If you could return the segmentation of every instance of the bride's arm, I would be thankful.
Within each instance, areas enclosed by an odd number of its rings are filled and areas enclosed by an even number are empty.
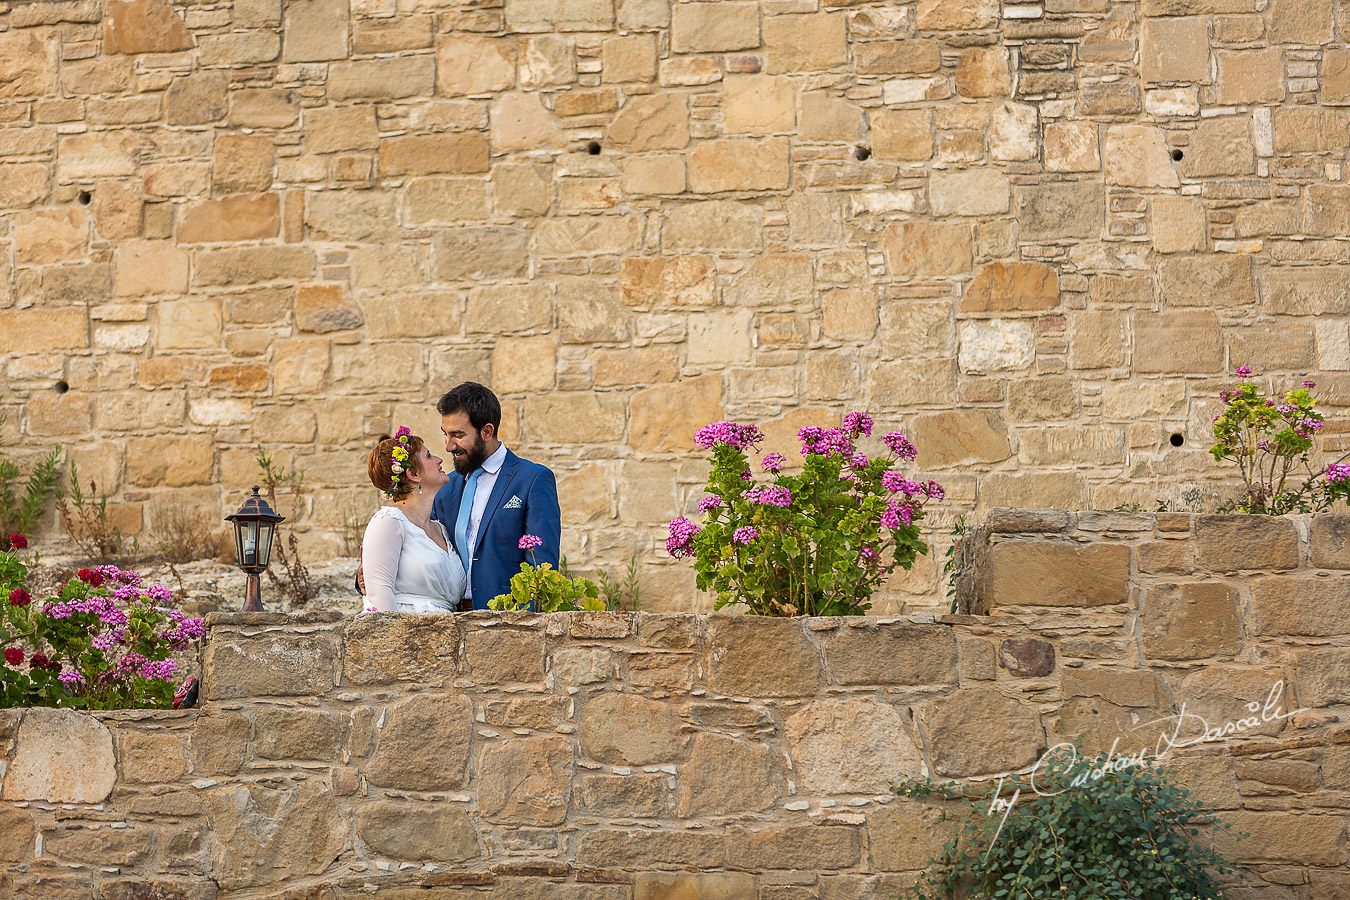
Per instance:
[[[363,561],[366,591],[364,606],[365,611],[395,611],[394,588],[402,546],[402,530],[396,516],[377,514],[371,520],[365,532],[363,546]]]

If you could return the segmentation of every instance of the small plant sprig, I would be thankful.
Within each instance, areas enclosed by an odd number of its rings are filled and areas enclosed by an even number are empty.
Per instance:
[[[139,537],[134,535],[128,538],[112,520],[108,508],[108,493],[99,491],[96,481],[90,479],[88,483],[89,493],[87,497],[80,485],[76,462],[72,460],[70,466],[70,498],[69,503],[61,492],[56,495],[64,528],[85,557],[97,563],[108,563],[125,557],[139,555]]]
[[[928,553],[919,533],[926,502],[943,500],[944,490],[936,481],[914,482],[892,467],[912,462],[918,454],[911,441],[895,430],[881,440],[889,452],[871,459],[856,449],[855,442],[872,431],[873,421],[866,413],[852,412],[843,417],[842,428],[805,427],[798,433],[804,464],[799,476],[782,473],[786,460],[780,453],[767,453],[759,464],[772,480],[756,484],[746,453],[764,439],[759,427],[719,421],[698,430],[695,442],[711,451],[712,463],[705,496],[700,503],[701,525],[682,515],[670,523],[667,550],[675,557],[694,556],[699,590],[716,590],[715,609],[743,602],[751,614],[779,616],[862,615],[871,607],[870,596],[896,567],[910,569],[918,555]]]
[[[1286,392],[1283,403],[1264,396],[1257,384],[1250,380],[1253,373],[1249,367],[1239,366],[1234,373],[1243,381],[1219,394],[1226,408],[1213,419],[1214,444],[1209,451],[1216,461],[1231,460],[1237,463],[1244,484],[1242,496],[1221,506],[1221,511],[1268,515],[1329,510],[1338,498],[1350,498],[1350,465],[1343,465],[1344,456],[1330,465],[1317,469],[1310,460],[1318,434],[1324,429],[1324,418],[1316,409],[1310,390],[1317,385],[1306,379],[1300,388]]]
[[[273,550],[284,573],[280,578],[269,565],[267,572],[270,581],[298,607],[304,607],[315,593],[307,567],[302,563],[296,533],[292,530],[288,532],[287,541],[274,541]],[[270,456],[259,443],[256,453],[256,460],[260,468],[261,478],[268,501],[273,508],[277,509],[277,492],[279,488],[288,488],[292,499],[292,520],[300,510],[303,499],[303,472],[292,467],[288,473],[275,466]]]
[[[21,471],[17,463],[7,457],[0,457],[0,551],[10,550],[9,535],[15,533],[29,534],[41,518],[50,500],[61,497],[60,478],[61,472],[60,459],[61,447],[57,444],[32,467],[20,491],[17,484]],[[0,413],[0,426],[4,425],[8,417],[7,413]]]
[[[615,579],[602,569],[598,572],[600,597],[606,610],[616,611],[638,612],[640,595],[640,585],[638,575],[638,555],[635,551],[630,557],[623,579]]]
[[[511,592],[489,599],[489,608],[500,611],[531,610],[542,613],[585,610],[602,610],[606,608],[604,602],[599,599],[599,590],[595,582],[582,577],[570,578],[546,563],[524,563],[510,581]],[[542,545],[542,538],[527,534],[521,537],[518,546],[530,553],[531,560],[535,561],[534,550]]]
[[[0,552],[0,706],[56,706],[83,709],[109,709],[171,706],[179,666],[171,656],[204,634],[203,620],[185,615],[177,608],[172,594],[160,585],[143,586],[138,574],[109,564],[80,570],[47,602],[36,602],[27,589],[27,568],[14,552]]]
[[[965,808],[952,838],[909,896],[923,900],[1016,898],[1020,900],[1092,900],[1102,897],[1220,900],[1225,896],[1218,876],[1235,873],[1234,865],[1198,840],[1202,831],[1231,830],[1160,769],[1149,765],[1121,766],[1102,756],[1088,761],[1071,750],[1057,748],[1045,757],[1035,773],[978,785],[900,783],[891,790],[902,796],[937,795],[945,799],[960,799]],[[995,805],[995,790],[1003,805]]]
[[[946,595],[950,600],[949,612],[954,614],[958,612],[957,584],[960,573],[957,569],[957,553],[962,543],[972,530],[966,520],[966,515],[963,513],[958,516],[951,533],[952,541],[945,552],[945,559],[942,573],[947,576],[947,588]]]

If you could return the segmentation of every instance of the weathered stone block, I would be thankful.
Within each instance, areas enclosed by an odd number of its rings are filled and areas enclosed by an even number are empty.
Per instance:
[[[286,4],[284,20],[283,59],[287,62],[315,62],[344,59],[348,54],[348,41],[350,25],[350,0],[296,0]]]
[[[408,804],[385,800],[359,805],[356,810],[355,825],[357,836],[373,851],[383,857],[405,860],[432,860],[438,862],[464,862],[475,858],[481,854],[481,841],[464,805],[444,802]]]
[[[32,861],[35,854],[36,828],[30,812],[24,809],[7,806],[0,809],[0,833],[5,834],[5,839],[0,845],[0,861],[7,865]]]
[[[433,241],[433,270],[441,281],[485,281],[517,277],[524,274],[528,266],[528,249],[529,233],[522,229],[506,226],[466,226],[439,231]],[[491,296],[537,297],[539,292],[511,286],[494,286],[490,290]],[[472,305],[469,310],[472,323],[474,309]],[[546,294],[542,298],[547,305]],[[517,321],[508,317],[505,321]]]
[[[204,680],[204,696],[209,699],[222,699],[276,695],[323,695],[333,688],[336,671],[336,652],[332,642],[325,636],[276,632],[251,636],[217,630],[212,632],[203,657]]]
[[[1298,564],[1298,544],[1297,533],[1293,520],[1279,517],[1233,515],[1198,516],[1195,527],[1199,564],[1205,570],[1219,572],[1246,569],[1278,570],[1295,568]]]
[[[711,249],[744,250],[758,250],[762,242],[764,211],[758,205],[727,200],[707,200],[675,207],[665,212],[661,230],[662,246],[668,250]]]
[[[1350,569],[1350,515],[1329,513],[1320,513],[1310,519],[1310,539],[1311,563],[1315,568]]]
[[[1201,121],[1193,133],[1180,166],[1182,173],[1188,178],[1219,176],[1248,175],[1255,173],[1256,157],[1250,130],[1250,121],[1248,116],[1220,116]]]
[[[993,262],[985,264],[967,289],[959,307],[960,312],[995,312],[1044,310],[1059,305],[1058,275],[1054,269],[1039,263],[1011,263]]]
[[[1132,366],[1138,373],[1182,373],[1191,374],[1216,373],[1223,368],[1223,349],[1216,316],[1213,312],[1195,310],[1159,313],[1136,313],[1134,325],[1135,343]]]
[[[1331,636],[1340,632],[1346,615],[1350,615],[1350,578],[1340,576],[1324,577],[1300,577],[1281,575],[1257,579],[1253,584],[1252,601],[1256,632],[1263,635]]]
[[[975,170],[945,174],[934,172],[929,177],[929,200],[932,213],[936,216],[986,216],[1006,213],[1009,209],[1010,188],[1007,177],[997,170]]]
[[[906,109],[902,110],[875,110],[870,113],[871,149],[876,158],[880,160],[911,162],[920,162],[931,158],[933,154],[933,130],[930,111],[923,109]]]
[[[998,655],[998,664],[1016,677],[1030,678],[1035,677],[1044,677],[1053,673],[1055,669],[1055,649],[1052,643],[1036,639],[1008,639],[1001,642]]]
[[[608,31],[614,26],[614,0],[506,0],[506,21],[510,30],[520,32],[572,31]]]
[[[990,608],[1013,606],[1058,606],[1091,607],[1126,603],[1129,593],[1129,548],[1122,544],[1094,544],[1084,545],[1047,541],[1001,541],[991,547],[985,586]],[[1014,572],[1037,571],[1038,577],[1033,580],[1017,577]]]
[[[710,658],[709,675],[711,687],[724,694],[761,697],[809,696],[817,691],[822,677],[820,653],[799,622],[791,619],[756,619],[752,617],[717,618],[709,620],[708,637]]]
[[[102,723],[90,716],[73,710],[36,707],[25,711],[14,738],[14,748],[0,794],[0,799],[11,801],[37,800],[52,803],[102,803],[111,792],[117,777],[112,734]]]
[[[727,837],[728,865],[755,870],[802,869],[816,871],[848,868],[857,864],[861,856],[862,829],[850,826],[802,824],[792,824],[753,830],[746,828],[729,830]]]
[[[723,836],[696,830],[661,830],[607,829],[599,828],[581,836],[575,856],[575,865],[579,867],[634,869],[715,869],[726,865],[726,840]]]
[[[675,4],[671,12],[671,50],[676,53],[693,53],[722,52],[757,48],[760,44],[760,8],[758,3],[722,0],[712,4]]]
[[[940,467],[971,461],[995,462],[1007,458],[1012,453],[1005,424],[996,413],[981,408],[921,415],[915,418],[910,436],[917,446],[923,446],[926,463]]]
[[[563,823],[570,805],[572,777],[572,749],[564,736],[539,736],[526,738],[516,737],[508,742],[484,747],[479,761],[477,800],[486,821],[502,824],[534,826],[555,826]]]
[[[486,628],[469,627],[464,634],[464,661],[466,673],[482,684],[501,684],[542,681],[544,676],[544,649],[542,632],[535,630],[513,630],[502,627]]]
[[[1081,240],[1097,240],[1103,229],[1105,214],[1104,189],[1100,181],[1076,181],[1020,186],[1016,189],[1016,214],[1022,239],[1034,241],[1074,238]]]
[[[756,890],[754,876],[749,873],[719,873],[679,874],[640,873],[635,876],[633,887],[635,900],[684,900],[688,898],[715,898],[719,900],[756,900],[760,896]]]
[[[321,710],[274,708],[266,708],[258,710],[253,723],[257,756],[268,759],[297,759],[334,760],[338,753],[339,723],[334,713]]]
[[[713,372],[693,378],[653,387],[634,393],[629,404],[629,443],[633,448],[642,452],[692,451],[697,422],[717,421],[723,415],[721,374]]]
[[[621,765],[644,765],[666,763],[683,756],[685,739],[682,733],[682,721],[677,709],[668,704],[624,693],[603,693],[588,700],[582,707],[578,722],[578,731],[584,749],[589,756],[602,762]]]
[[[783,730],[799,788],[814,794],[870,794],[885,791],[891,782],[906,775],[918,777],[923,765],[922,752],[894,705],[868,698],[834,700],[818,699],[805,704],[785,719]],[[946,678],[954,679],[957,669],[954,658]]]
[[[1145,591],[1142,600],[1143,646],[1146,658],[1172,660],[1235,656],[1241,651],[1242,639],[1239,596],[1233,586],[1222,582],[1198,582],[1194,583],[1164,583],[1152,585]]]
[[[488,172],[489,150],[487,140],[480,133],[407,136],[382,141],[380,145],[380,170],[385,175],[465,174]]]
[[[779,134],[793,132],[796,120],[796,90],[792,80],[784,77],[751,75],[727,77],[723,83],[723,120],[727,134]]]
[[[1279,47],[1226,51],[1220,49],[1214,53],[1217,64],[1217,76],[1213,90],[1215,101],[1220,104],[1256,104],[1277,102],[1283,99],[1285,90],[1283,54]]]
[[[1244,306],[1256,304],[1256,295],[1251,259],[1248,255],[1226,254],[1171,257],[1163,260],[1160,267],[1160,288],[1164,301],[1171,306]]]
[[[763,42],[766,53],[766,70],[771,74],[777,74],[829,69],[844,63],[847,56],[847,21],[844,14],[821,12],[798,15],[785,15],[769,16],[763,20]]]
[[[782,755],[766,745],[710,733],[699,733],[691,739],[689,757],[680,780],[677,811],[681,818],[740,815],[761,811],[773,805],[785,791]]]
[[[1196,198],[1156,196],[1150,202],[1150,229],[1153,240],[1154,249],[1161,253],[1186,253],[1201,252],[1207,249],[1208,223],[1204,205]],[[1204,261],[1217,263],[1216,268],[1224,267],[1211,257],[1203,257]]]
[[[681,149],[689,145],[689,127],[688,100],[683,94],[659,93],[653,95],[632,97],[622,108],[609,125],[605,136],[617,147],[632,152],[657,149]]]
[[[1285,812],[1255,812],[1243,810],[1234,810],[1223,813],[1223,820],[1232,826],[1232,832],[1215,832],[1215,849],[1227,857],[1241,863],[1269,861],[1317,866],[1335,866],[1343,863],[1345,821],[1341,816],[1292,814]],[[1240,833],[1250,834],[1250,839],[1239,841],[1233,836]]]
[[[656,817],[670,814],[672,806],[667,774],[633,774],[624,776],[595,775],[582,778],[579,783],[579,808],[603,815],[643,817]]]
[[[108,5],[104,25],[104,53],[173,52],[192,48],[192,39],[173,6],[162,0],[131,0],[127,2],[112,0]]]
[[[177,228],[177,242],[182,243],[227,242],[257,240],[277,237],[280,232],[280,201],[277,194],[241,195],[201,201],[187,205]]]
[[[195,772],[206,775],[229,775],[238,772],[247,753],[249,722],[245,716],[235,713],[227,713],[222,715],[201,715],[194,721],[192,744],[193,767]]]
[[[962,692],[932,702],[924,716],[932,763],[936,773],[951,776],[965,776],[1012,771],[1029,764],[1039,757],[1045,746],[1044,730],[1035,709],[1007,697],[991,688],[972,687]],[[989,722],[999,722],[998,728],[987,728]]]
[[[689,187],[696,193],[718,193],[732,191],[780,190],[787,187],[790,180],[788,142],[785,138],[759,140],[747,139],[703,141],[690,156],[688,166]]]
[[[1158,19],[1146,18],[1141,25],[1140,42],[1141,73],[1146,83],[1198,82],[1206,80],[1209,74],[1208,55],[1209,51],[1208,22],[1205,17]]]
[[[253,784],[222,787],[207,794],[208,821],[214,838],[211,842],[211,871],[221,886],[230,889],[261,883],[320,874],[342,851],[349,832],[325,784],[308,780],[292,790],[276,790]]]
[[[888,226],[881,237],[881,248],[886,260],[888,270],[896,276],[917,276],[962,274],[971,270],[974,242],[970,226],[944,223],[903,222]]]
[[[472,709],[468,698],[461,696],[422,696],[405,697],[388,708],[378,742],[365,771],[366,777],[371,784],[395,789],[431,791],[458,787],[465,782],[472,728]]]
[[[950,804],[906,798],[897,798],[887,805],[867,813],[871,865],[882,872],[913,871],[925,868],[940,855],[943,843],[947,839],[946,824],[951,818]]]

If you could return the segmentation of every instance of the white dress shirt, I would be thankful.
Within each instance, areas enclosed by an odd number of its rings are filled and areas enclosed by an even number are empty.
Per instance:
[[[506,459],[507,449],[504,444],[500,444],[497,450],[482,463],[482,471],[477,480],[467,529],[468,551],[466,555],[469,559],[464,596],[472,599],[472,582],[473,550],[476,546],[478,531],[498,475]]]

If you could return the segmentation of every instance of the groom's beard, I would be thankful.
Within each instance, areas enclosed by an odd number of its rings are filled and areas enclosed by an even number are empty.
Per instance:
[[[475,446],[467,450],[462,457],[453,457],[455,471],[466,477],[481,466],[487,456],[485,449],[485,443],[480,437]]]

